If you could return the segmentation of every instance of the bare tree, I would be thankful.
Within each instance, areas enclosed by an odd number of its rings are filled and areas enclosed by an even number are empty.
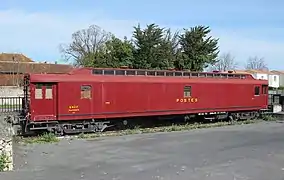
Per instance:
[[[73,60],[74,60],[74,65],[79,66],[83,66],[87,63],[90,63],[88,62],[84,62],[90,60],[91,56],[95,62],[94,56],[101,50],[105,47],[105,43],[110,39],[111,35],[111,34],[105,31],[98,26],[92,24],[89,28],[80,30],[72,34],[72,41],[70,44],[66,45],[62,45],[60,46],[60,50],[63,55],[63,58],[68,61]]]
[[[212,66],[211,66],[210,70],[222,71],[235,70],[237,68],[238,64],[235,60],[235,58],[229,53],[223,53],[218,59],[216,63]]]
[[[247,70],[268,70],[267,64],[265,63],[264,58],[260,58],[256,56],[254,57],[250,57],[247,61],[247,62],[246,66],[245,66]]]

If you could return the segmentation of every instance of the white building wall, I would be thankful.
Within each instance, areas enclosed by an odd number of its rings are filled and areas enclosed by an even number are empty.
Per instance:
[[[262,73],[255,73],[255,78],[258,79],[269,80],[268,74]]]
[[[280,80],[279,79],[280,83],[279,82],[280,86],[284,87],[284,74],[279,74]]]
[[[10,86],[0,86],[0,97],[23,97],[24,93],[23,95],[23,89],[22,87]]]
[[[275,88],[279,88],[280,84],[280,76],[278,74],[274,74],[258,73],[252,73],[253,76],[255,76],[253,77],[257,79],[268,80],[269,86]]]
[[[0,86],[0,106],[13,105],[21,105],[22,102],[20,98],[16,98],[19,97],[23,97],[23,89],[21,87],[7,86]]]
[[[269,86],[275,88],[279,88],[280,84],[280,79],[279,75],[274,74],[270,74],[269,77]]]
[[[282,72],[274,71],[273,74],[275,74],[279,76],[279,87],[284,87],[284,73]]]

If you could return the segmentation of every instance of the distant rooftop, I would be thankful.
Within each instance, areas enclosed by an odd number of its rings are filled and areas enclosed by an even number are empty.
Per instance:
[[[238,73],[247,74],[256,74],[254,73],[263,74],[277,74],[282,72],[280,71],[274,71],[260,70],[256,70],[253,69],[249,70],[230,70],[234,73]],[[284,71],[282,71],[283,72],[284,74]]]
[[[22,54],[10,53],[1,53],[0,56],[0,61],[16,62],[34,62],[33,60],[29,58]]]

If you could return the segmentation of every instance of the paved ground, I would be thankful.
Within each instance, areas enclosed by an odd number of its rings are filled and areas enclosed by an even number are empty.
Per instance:
[[[37,145],[16,147],[14,151],[18,154],[16,157],[17,168],[16,172],[6,173],[0,174],[0,179],[11,180],[45,180],[49,179],[72,180],[77,180],[81,179],[94,180],[106,179],[113,180],[140,180],[161,179],[166,180],[170,179],[177,180],[204,180],[208,179],[217,180],[246,180],[250,179],[261,180],[284,180],[284,124],[280,123],[262,123],[258,124],[201,130],[197,130],[189,132],[180,132],[139,135],[120,137],[111,137],[101,140],[90,141],[84,140],[63,140],[57,145]]]

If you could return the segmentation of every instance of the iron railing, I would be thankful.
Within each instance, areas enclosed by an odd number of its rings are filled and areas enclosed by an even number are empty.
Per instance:
[[[22,97],[0,97],[0,113],[5,113],[20,112],[22,109]]]

